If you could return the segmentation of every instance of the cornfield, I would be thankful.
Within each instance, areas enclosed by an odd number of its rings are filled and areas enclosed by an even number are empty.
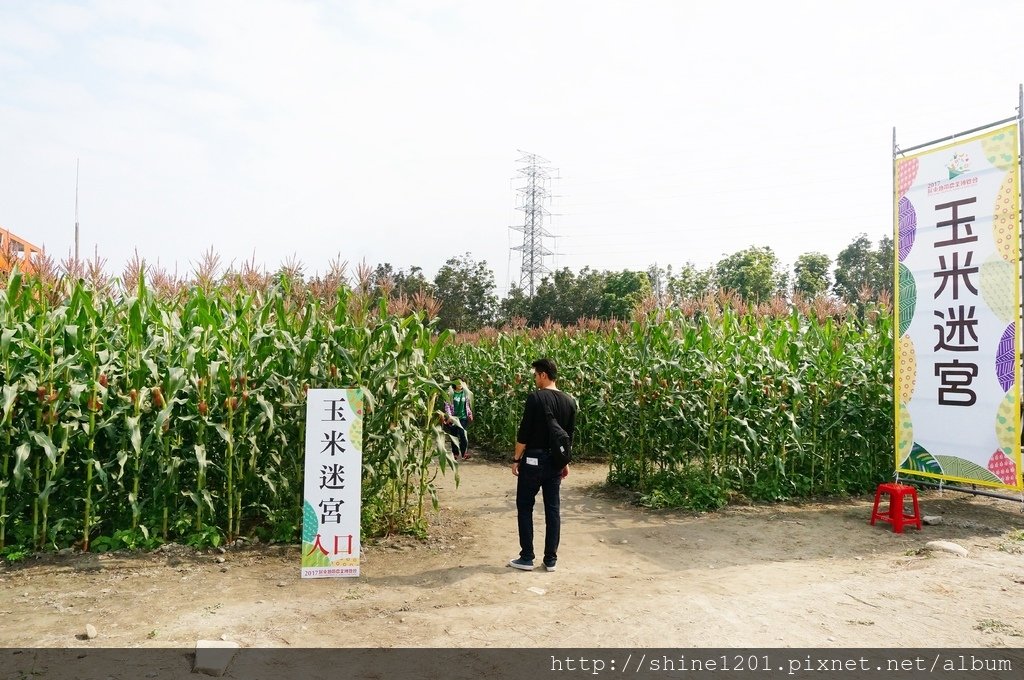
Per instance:
[[[610,482],[639,491],[641,502],[654,507],[718,508],[737,495],[768,501],[868,491],[893,470],[892,325],[885,303],[856,312],[822,304],[774,304],[751,310],[728,297],[669,311],[639,310],[633,322],[583,322],[571,328],[517,329],[484,332],[445,347],[441,361],[451,374],[463,377],[474,392],[476,418],[469,434],[475,445],[510,453],[526,393],[533,388],[531,361],[546,355],[559,365],[558,386],[576,397],[580,406],[574,448],[576,455],[608,461]]]
[[[247,272],[215,280],[208,266],[188,287],[157,271],[147,280],[142,266],[131,267],[118,285],[101,275],[99,265],[60,278],[12,273],[0,293],[0,551],[76,547],[86,550],[149,547],[170,539],[202,547],[244,535],[292,542],[301,526],[305,392],[309,387],[363,387],[368,405],[364,423],[363,531],[369,535],[425,531],[424,505],[437,502],[435,476],[455,469],[444,434],[432,415],[440,407],[449,375],[463,377],[474,392],[475,420],[469,432],[476,447],[510,452],[524,400],[532,385],[530,361],[548,355],[560,364],[559,386],[579,400],[576,455],[608,462],[610,482],[634,489],[649,507],[718,508],[737,495],[761,501],[867,491],[892,471],[892,319],[885,303],[854,312],[821,305],[772,303],[753,310],[725,297],[670,310],[639,308],[632,322],[584,321],[573,327],[491,329],[453,341],[435,328],[436,305],[428,299],[373,298],[364,271],[353,289],[337,273],[306,285],[293,269],[275,278]]]
[[[94,276],[56,278],[12,273],[0,291],[0,448],[0,550],[78,547],[84,550],[145,547],[170,540],[205,546],[244,535],[291,542],[301,528],[305,391],[310,387],[364,387],[368,407],[364,422],[363,531],[373,534],[424,529],[424,503],[436,500],[434,477],[450,468],[443,433],[431,418],[443,393],[433,364],[449,333],[436,334],[429,312],[370,300],[366,291],[335,283],[319,294],[308,285],[299,290],[288,275],[247,286],[240,276],[230,285],[201,275],[192,286],[148,284],[141,267],[136,267],[122,288]]]

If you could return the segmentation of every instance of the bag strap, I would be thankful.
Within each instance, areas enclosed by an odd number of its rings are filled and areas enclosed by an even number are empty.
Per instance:
[[[549,441],[548,446],[549,450],[553,445],[557,445],[555,441],[555,428],[564,432],[564,429],[553,413],[551,406],[550,398],[541,398],[542,403],[547,420]]]
[[[553,420],[557,423],[557,420],[554,415],[551,406],[551,401],[547,398],[541,399],[542,405],[544,409],[545,414],[549,422]],[[549,390],[544,389],[537,391],[543,393]],[[539,394],[537,398],[540,398]]]

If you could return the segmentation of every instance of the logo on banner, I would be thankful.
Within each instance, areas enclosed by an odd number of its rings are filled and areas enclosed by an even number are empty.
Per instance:
[[[895,191],[906,188],[893,212],[900,241],[896,306],[899,312],[899,341],[895,343],[896,423],[896,466],[898,472],[997,488],[1024,489],[1021,472],[1020,397],[1020,290],[1016,274],[1020,263],[1020,237],[1018,217],[1019,183],[1016,126],[1010,126],[906,159],[897,159]],[[901,177],[920,167],[927,189]]]
[[[942,180],[928,183],[926,192],[930,195],[939,194],[971,188],[978,184],[978,176],[963,176],[971,172],[971,164],[969,154],[965,152],[953,153],[953,155],[945,167],[949,177]]]
[[[947,165],[948,175],[948,179],[952,180],[970,170],[970,159],[968,153],[956,153]]]

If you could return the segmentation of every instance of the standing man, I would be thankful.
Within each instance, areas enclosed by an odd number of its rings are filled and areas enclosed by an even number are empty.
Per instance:
[[[520,556],[510,561],[508,566],[527,571],[534,569],[533,524],[533,509],[538,491],[542,491],[545,514],[545,534],[543,563],[547,571],[555,571],[560,537],[560,483],[568,474],[568,466],[556,467],[550,460],[550,435],[546,412],[548,409],[572,440],[577,409],[575,399],[556,388],[557,368],[553,359],[543,358],[532,363],[536,390],[527,397],[522,418],[518,430],[511,472],[518,477],[516,499]]]

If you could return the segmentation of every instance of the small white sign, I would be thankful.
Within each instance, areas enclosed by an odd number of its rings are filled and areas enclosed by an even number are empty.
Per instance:
[[[361,493],[363,396],[360,388],[348,389],[309,389],[307,393],[301,573],[301,578],[359,577]]]

